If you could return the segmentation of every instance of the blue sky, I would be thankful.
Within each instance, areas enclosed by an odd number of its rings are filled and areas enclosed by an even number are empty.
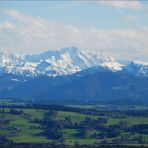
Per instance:
[[[73,25],[82,26],[97,27],[109,29],[112,28],[124,28],[131,27],[131,25],[133,25],[132,27],[136,27],[136,25],[148,25],[148,19],[145,18],[148,17],[148,14],[147,9],[140,10],[134,9],[129,9],[123,10],[123,9],[106,6],[100,4],[96,4],[96,2],[92,2],[70,1],[31,1],[32,2],[24,1],[19,2],[17,1],[5,1],[7,2],[2,1],[1,3],[0,1],[0,8],[3,9],[14,9],[16,10],[35,17],[41,17],[46,19],[53,20],[64,23],[72,24]],[[136,23],[132,22],[125,21],[125,17],[130,15],[138,17],[139,17],[140,21]],[[146,0],[141,2],[143,5],[147,4]]]
[[[121,58],[135,60],[142,60],[148,62],[147,58],[148,54],[148,1],[123,1],[117,0],[119,1],[19,1],[1,1],[0,4],[0,51],[9,51],[25,53],[36,53],[51,49],[56,49],[62,47],[72,46],[76,46],[80,48],[88,50],[92,50],[97,48],[104,51],[109,52],[116,58]]]

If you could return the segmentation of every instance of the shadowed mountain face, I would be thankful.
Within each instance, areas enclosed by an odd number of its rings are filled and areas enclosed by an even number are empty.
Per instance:
[[[148,78],[140,77],[142,78],[132,76],[125,74],[121,73],[105,72],[98,72],[96,73],[87,75],[73,80],[69,82],[63,83],[59,85],[54,85],[53,87],[49,87],[40,92],[34,95],[36,96],[33,97],[40,99],[57,99],[70,100],[74,101],[75,100],[87,102],[99,101],[106,102],[118,101],[125,102],[125,101],[130,102],[148,102],[147,97],[148,99]]]
[[[14,87],[31,79],[33,78],[31,77],[18,75],[8,74],[10,73],[7,73],[0,75],[0,92],[6,90],[10,90]]]
[[[98,67],[94,67],[84,71],[71,75],[55,77],[51,77],[43,76],[35,78],[19,84],[15,86],[10,90],[1,93],[1,97],[27,98],[41,100],[55,101],[76,102],[80,101],[81,102],[107,102],[114,103],[112,102],[121,103],[148,103],[148,77],[143,77],[135,76],[125,72],[113,72],[109,70]]]

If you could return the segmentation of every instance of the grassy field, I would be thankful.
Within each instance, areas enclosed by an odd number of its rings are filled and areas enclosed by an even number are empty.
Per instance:
[[[32,143],[47,143],[53,141],[45,136],[38,135],[41,133],[44,131],[44,125],[38,123],[32,122],[37,119],[41,121],[44,117],[45,113],[49,112],[48,111],[47,109],[35,109],[29,108],[31,109],[25,108],[21,109],[17,108],[16,107],[17,111],[23,110],[23,114],[18,115],[10,113],[10,108],[6,108],[4,109],[4,113],[0,112],[0,125],[1,129],[0,132],[0,136],[5,136],[9,138],[11,140],[16,143],[23,143],[23,142],[27,143],[31,142]],[[142,124],[148,124],[148,118],[146,117],[132,116],[134,117],[124,117],[120,118],[116,117],[101,116],[95,115],[90,115],[82,113],[73,112],[65,111],[57,111],[57,113],[54,119],[55,120],[64,121],[66,117],[70,117],[71,120],[73,124],[76,123],[80,124],[88,117],[93,120],[97,120],[98,118],[107,119],[107,123],[104,124],[105,127],[118,124],[122,121],[126,121],[127,125],[129,127],[133,125]],[[83,138],[84,137],[78,137],[76,136],[80,133],[80,129],[72,128],[65,128],[60,131],[63,134],[64,142],[68,144],[73,144],[77,141],[81,144],[91,144],[99,142],[105,139],[101,139],[92,137],[94,134],[98,134],[102,132],[98,129],[94,129],[90,130],[87,134],[87,137]],[[141,134],[138,133],[132,134],[128,132],[122,132],[121,135],[114,138],[105,138],[108,142],[116,138],[127,137],[128,137],[128,140],[135,138],[141,135]],[[147,144],[148,142],[148,135],[146,134],[142,134],[143,139],[144,139]],[[5,124],[1,123],[1,120],[9,120],[9,124]]]
[[[93,119],[97,119],[99,116],[92,115],[80,114],[82,113],[69,112],[59,111],[57,117],[55,118],[62,120],[66,119],[65,118],[65,117],[70,116],[71,119],[73,123],[78,122],[78,123],[82,121],[87,117],[89,117]]]
[[[144,117],[128,117],[124,118],[108,118],[107,126],[108,125],[112,125],[117,124],[122,121],[126,121],[127,122],[129,126],[136,124],[148,124],[148,118]]]
[[[39,124],[33,123],[32,123],[23,117],[22,116],[7,114],[6,113],[3,117],[5,119],[6,119],[10,120],[9,127],[17,127],[18,129],[16,133],[16,131],[12,129],[8,130],[2,129],[0,131],[0,135],[4,135],[4,133],[10,137],[10,139],[11,139],[15,142],[47,142],[48,140],[44,137],[39,137],[35,136],[35,134],[41,132],[42,130],[41,131],[41,126]],[[33,117],[36,118],[37,116],[35,113]],[[0,114],[0,118],[2,118],[2,114],[1,116]],[[35,111],[36,110],[32,111],[35,112]]]

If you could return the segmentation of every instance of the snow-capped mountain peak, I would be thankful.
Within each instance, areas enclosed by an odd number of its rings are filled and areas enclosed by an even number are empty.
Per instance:
[[[133,61],[128,64],[124,66],[123,71],[127,71],[128,73],[133,74],[139,76],[148,76],[148,64],[144,63],[140,61],[135,61],[133,62]]]
[[[97,66],[114,71],[120,71],[124,70],[128,72],[133,73],[138,72],[138,74],[147,75],[148,75],[148,66],[147,64],[137,63],[130,63],[126,65],[124,65],[119,62],[118,62],[110,55],[109,54],[99,50],[82,50],[75,47],[70,47],[66,48],[62,48],[55,50],[49,50],[49,51],[34,55],[26,55],[7,53],[0,53],[0,74],[5,73],[9,73],[23,75],[31,76],[46,75],[50,76],[65,75],[72,74],[92,67]]]
[[[19,66],[23,64],[24,64],[24,60],[23,55],[19,54],[6,53],[0,52],[0,65],[3,66]]]

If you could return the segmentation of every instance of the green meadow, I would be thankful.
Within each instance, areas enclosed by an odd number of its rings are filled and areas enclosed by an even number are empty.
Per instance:
[[[9,100],[5,101],[1,99],[0,105],[2,105],[0,108],[0,142],[5,141],[13,143],[49,143],[54,142],[58,143],[61,142],[68,145],[73,145],[77,143],[81,145],[104,144],[125,144],[134,145],[139,144],[148,145],[148,115],[147,108],[138,106],[125,109],[127,110],[117,110],[110,109],[109,111],[107,107],[106,111],[104,105],[72,105],[56,107],[51,105],[34,105],[24,106],[23,103],[20,104],[16,102],[14,104]],[[100,106],[101,110],[97,109]],[[6,103],[9,102],[9,104]],[[7,104],[7,106],[4,105]]]

